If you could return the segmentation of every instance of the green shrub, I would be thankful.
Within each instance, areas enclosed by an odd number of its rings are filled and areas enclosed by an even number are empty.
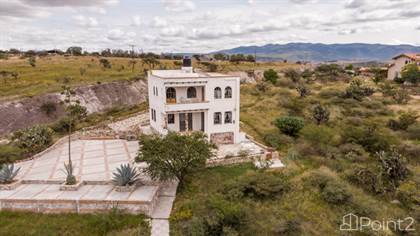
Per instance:
[[[283,145],[286,145],[291,143],[294,141],[289,136],[282,134],[278,132],[274,132],[276,133],[269,133],[265,135],[264,136],[263,138],[265,143],[271,147],[278,149]]]
[[[283,133],[292,137],[297,137],[300,131],[304,126],[304,122],[301,118],[290,116],[284,116],[275,120],[275,124],[279,130]]]
[[[374,194],[378,194],[383,192],[384,190],[380,177],[374,170],[364,167],[359,166],[355,166],[353,169],[349,170],[346,174],[347,179],[352,183],[360,187],[366,191]]]
[[[407,157],[409,162],[414,163],[419,163],[420,161],[420,145],[416,144],[403,144],[405,145],[400,145],[398,148],[400,153]]]
[[[407,128],[407,135],[409,139],[416,140],[420,140],[420,124],[415,124],[417,125],[412,125]]]
[[[77,104],[72,104],[68,106],[67,107],[66,109],[70,116],[74,119],[81,120],[85,118],[86,118],[87,114],[87,108],[76,103]]]
[[[250,198],[260,200],[276,198],[281,196],[290,189],[290,185],[286,177],[281,174],[277,174],[269,172],[265,172],[259,173],[252,172],[240,177],[225,185],[222,191],[229,199],[235,200],[245,198]]]
[[[70,117],[63,117],[52,125],[51,127],[55,132],[60,133],[67,133],[69,130],[70,123],[73,130],[74,129],[76,125],[76,121],[73,119],[68,118]]]
[[[321,195],[324,200],[329,203],[334,204],[344,204],[349,202],[351,198],[351,195],[347,189],[344,185],[336,181],[328,181],[323,189],[322,187],[321,190]]]
[[[271,69],[264,71],[264,76],[263,74],[265,81],[270,82],[273,84],[275,84],[277,81],[279,77],[276,71],[272,69]]]
[[[312,116],[314,120],[315,120],[318,125],[324,122],[328,122],[330,114],[329,110],[325,107],[319,104],[318,104],[313,108],[312,112]]]
[[[285,77],[289,78],[292,82],[297,83],[301,77],[300,73],[297,70],[293,69],[287,69],[284,73]]]
[[[351,81],[350,85],[347,87],[345,92],[344,95],[345,98],[352,98],[358,101],[360,101],[365,97],[370,96],[374,93],[374,89],[363,84],[361,80],[356,79],[352,81]]]
[[[397,90],[396,90],[393,96],[392,96],[394,100],[397,104],[407,104],[411,97],[406,89],[399,89]]]
[[[321,126],[313,125],[309,124],[304,127],[301,132],[301,135],[312,144],[316,146],[322,145],[326,145],[330,144],[335,134],[333,130],[330,128],[326,126]]]
[[[358,144],[364,147],[368,152],[375,153],[382,150],[388,150],[392,144],[398,143],[394,136],[385,130],[379,128],[376,124],[372,123],[367,123],[363,124],[359,123],[358,126],[354,125],[343,127],[342,136],[344,141],[348,143],[353,143]]]
[[[412,112],[405,112],[399,116],[398,120],[390,119],[387,126],[394,130],[407,130],[409,126],[415,124],[416,122],[417,117],[418,117],[416,113]]]
[[[52,143],[52,131],[47,127],[38,125],[33,127],[17,131],[13,134],[13,139],[16,143],[18,147],[22,148],[26,152],[31,153],[35,153],[41,151],[47,147]]]
[[[57,109],[56,104],[56,103],[51,101],[48,101],[44,103],[40,106],[40,110],[46,114],[48,116],[52,115]]]
[[[274,226],[272,232],[273,230],[274,235],[282,235],[286,236],[291,235],[301,235],[300,223],[298,220],[294,219],[279,219],[279,222]]]
[[[0,166],[3,164],[8,163],[15,162],[13,161],[19,160],[23,158],[23,151],[17,146],[13,144],[2,144],[4,145],[0,145]]]
[[[419,193],[420,185],[412,181],[407,181],[400,185],[397,190],[397,197],[406,207],[411,208],[414,206],[419,206],[420,204],[420,195]]]
[[[378,152],[377,155],[379,159],[382,176],[384,180],[388,183],[392,190],[396,189],[399,185],[401,181],[405,180],[408,177],[409,171],[406,165],[404,157],[394,149],[387,152],[383,151]]]

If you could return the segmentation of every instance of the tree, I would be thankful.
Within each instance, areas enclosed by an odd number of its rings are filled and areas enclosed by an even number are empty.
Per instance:
[[[78,56],[82,55],[82,47],[76,46],[71,46],[73,47],[69,47],[66,52],[66,53],[70,54],[74,56]]]
[[[304,126],[304,122],[301,118],[290,116],[284,116],[275,120],[275,124],[280,131],[285,134],[293,137],[297,137],[299,132]]]
[[[301,76],[299,72],[294,69],[289,69],[285,71],[285,76],[290,79],[295,83],[297,83],[299,80]]]
[[[33,56],[32,56],[28,58],[28,62],[32,67],[36,67],[36,58]]]
[[[312,115],[315,120],[317,124],[318,125],[319,125],[323,122],[328,122],[330,114],[329,110],[325,107],[321,106],[323,105],[318,104],[313,108]]]
[[[222,61],[226,60],[227,57],[228,56],[222,53],[217,53],[213,55],[213,58],[217,60]]]
[[[403,81],[412,83],[413,84],[418,84],[416,83],[420,82],[420,71],[416,63],[411,63],[413,64],[409,64],[404,67],[401,73],[401,77]]]
[[[276,83],[278,78],[279,78],[278,74],[275,70],[271,69],[264,71],[264,77],[265,81],[268,81],[272,83],[273,84],[275,84]]]
[[[149,70],[150,69],[152,69],[156,66],[160,64],[160,62],[154,57],[148,56],[142,59],[142,64],[145,65],[145,64],[148,65]]]
[[[205,167],[207,159],[213,156],[213,149],[215,146],[209,142],[205,134],[198,132],[194,132],[188,135],[181,135],[174,132],[170,132],[165,136],[152,135],[150,136],[143,135],[139,141],[140,146],[139,153],[136,159],[139,162],[146,162],[148,165],[144,171],[154,179],[158,179],[163,181],[177,179],[182,187],[187,175],[200,169]]]
[[[353,70],[354,68],[353,64],[349,64],[345,66],[345,70]]]

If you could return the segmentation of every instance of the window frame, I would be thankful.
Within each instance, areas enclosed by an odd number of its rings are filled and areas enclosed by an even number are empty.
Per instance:
[[[175,114],[167,114],[167,118],[168,124],[175,124]]]
[[[187,98],[197,98],[197,89],[194,87],[188,87],[187,90]],[[191,92],[192,94],[189,93]],[[192,95],[194,96],[191,96]]]
[[[217,99],[222,99],[222,89],[220,87],[216,87],[214,90],[214,98]]]
[[[230,86],[226,86],[228,87],[225,87],[224,98],[228,98],[229,99],[233,97],[233,95],[232,88]],[[227,96],[228,92],[229,90],[229,96]]]
[[[223,112],[214,112],[213,119],[213,124],[216,125],[222,124],[222,118],[223,120],[222,113]],[[218,119],[218,122],[216,122],[216,119]]]
[[[226,113],[225,111],[224,118],[224,123],[227,124],[232,124],[233,122],[233,115],[232,111],[227,111]],[[230,115],[230,121],[227,122],[228,114]]]

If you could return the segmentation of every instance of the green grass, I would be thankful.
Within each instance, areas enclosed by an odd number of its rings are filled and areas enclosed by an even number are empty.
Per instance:
[[[136,215],[122,214],[114,212],[97,214],[44,214],[25,212],[18,212],[0,211],[0,235],[18,236],[23,235],[40,235],[44,236],[63,235],[75,236],[112,235],[150,235],[150,229],[143,215]]]

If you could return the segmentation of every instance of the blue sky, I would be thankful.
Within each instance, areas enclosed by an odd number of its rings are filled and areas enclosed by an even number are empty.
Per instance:
[[[246,45],[262,45],[270,43],[306,42],[319,43],[349,43],[353,42],[420,45],[420,0],[225,0],[54,0],[0,0],[0,48],[40,49],[55,48],[65,49],[70,46],[78,45],[90,51],[108,48],[117,48],[128,49],[130,44],[135,44],[138,50],[158,52],[206,52]]]

